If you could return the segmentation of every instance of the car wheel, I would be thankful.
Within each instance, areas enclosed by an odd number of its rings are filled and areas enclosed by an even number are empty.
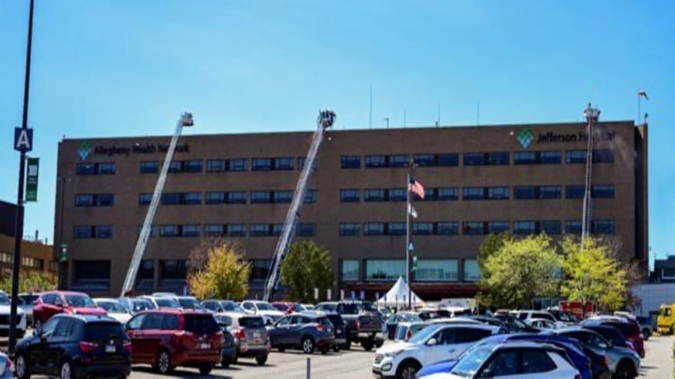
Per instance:
[[[374,346],[374,342],[371,340],[364,340],[361,342],[361,346],[362,346],[364,350],[369,352],[372,351],[372,350]]]
[[[336,353],[338,353],[340,350],[340,346],[338,345],[336,345],[332,347],[332,350]]]
[[[171,359],[168,351],[164,350],[161,350],[158,355],[156,359],[156,364],[155,366],[157,371],[161,374],[166,374],[170,373],[173,369],[171,365]]]
[[[70,363],[66,361],[61,364],[60,373],[60,379],[70,379],[75,376],[74,375],[73,369],[71,364]]]
[[[320,349],[320,353],[323,355],[325,355],[329,352],[330,348],[328,347],[323,347]]]
[[[415,362],[404,362],[397,371],[397,379],[415,379],[417,371],[420,369],[420,365]]]
[[[232,362],[231,363],[231,359],[227,357],[223,357],[221,360],[221,367],[224,368],[228,368]]]
[[[16,364],[15,371],[16,375],[18,379],[23,379],[30,378],[30,375],[27,362],[24,355],[21,354],[17,357],[16,361],[15,366]]]
[[[263,355],[258,355],[256,358],[256,363],[260,366],[266,365],[265,364],[267,360],[268,356],[267,354],[261,354]]]
[[[620,363],[615,372],[613,376],[613,378],[620,379],[634,379],[635,377],[634,371],[631,365],[627,362],[623,362],[621,363]]]
[[[205,365],[201,365],[199,368],[199,370],[200,374],[204,375],[208,375],[212,370],[214,365],[208,364]]]
[[[384,340],[382,339],[376,339],[375,342],[375,347],[379,348],[383,346],[384,342]],[[393,338],[392,339],[393,341]]]
[[[304,337],[302,341],[302,349],[305,354],[311,354],[313,353],[315,348],[314,343],[314,342],[311,337]]]

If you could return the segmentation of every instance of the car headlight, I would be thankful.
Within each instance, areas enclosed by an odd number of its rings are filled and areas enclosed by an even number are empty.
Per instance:
[[[404,350],[403,349],[399,350],[385,353],[383,355],[386,357],[392,358],[397,356],[401,354]]]

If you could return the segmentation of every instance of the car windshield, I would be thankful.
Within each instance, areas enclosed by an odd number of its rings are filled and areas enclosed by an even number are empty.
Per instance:
[[[258,310],[267,311],[274,311],[278,310],[268,303],[264,302],[257,302],[259,303],[255,303],[258,309]]]
[[[211,334],[220,331],[220,329],[217,324],[214,318],[210,314],[208,315],[195,314],[191,315],[184,315],[185,321],[185,330],[198,335]]]
[[[155,302],[156,302],[158,307],[171,308],[179,308],[181,307],[177,300],[173,298],[155,298]]]
[[[156,309],[155,305],[151,302],[146,300],[135,299],[137,300],[132,300],[133,313],[134,312],[138,312],[149,309]]]
[[[0,293],[0,304],[3,305],[9,305],[9,299],[7,295],[3,293]]]
[[[457,376],[466,377],[472,377],[481,366],[488,358],[491,354],[492,348],[486,347],[471,350],[466,354],[461,359],[452,369],[451,373]]]
[[[416,334],[410,339],[410,342],[415,344],[422,343],[430,336],[437,332],[442,326],[440,325],[434,325],[432,326],[426,327]]]
[[[201,305],[200,304],[196,299],[188,298],[179,298],[178,301],[181,307],[185,309],[201,309]]]
[[[414,314],[404,314],[400,315],[403,320],[409,322],[421,322],[422,320],[418,315]]]
[[[233,302],[221,302],[220,304],[223,311],[230,312],[238,312],[243,313],[244,311],[237,303]]]
[[[74,307],[78,307],[93,308],[97,306],[90,297],[82,295],[66,295],[65,297],[67,305]]]
[[[116,302],[108,301],[100,301],[96,304],[105,310],[110,313],[127,313],[127,310],[120,304]]]
[[[226,326],[231,326],[232,324],[232,317],[223,315],[216,315],[214,316],[217,322],[217,323],[222,324]]]

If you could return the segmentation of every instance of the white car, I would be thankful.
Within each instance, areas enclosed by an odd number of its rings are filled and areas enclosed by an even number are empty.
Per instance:
[[[241,303],[242,307],[246,313],[253,314],[261,316],[264,320],[266,324],[272,324],[280,319],[286,315],[279,311],[270,304],[264,301],[250,300],[246,300]]]
[[[104,309],[110,317],[118,321],[123,324],[127,324],[126,323],[132,316],[131,312],[120,303],[117,299],[107,298],[94,298],[93,300],[96,304],[98,306]]]
[[[504,343],[488,343],[477,347],[466,353],[449,372],[423,376],[424,379],[462,379],[485,378],[514,379],[571,379],[580,377],[578,371],[567,359],[565,350],[548,344],[542,344],[526,341],[511,341]]]
[[[556,324],[556,328],[561,328],[566,327],[564,323],[559,321],[550,313],[545,311],[523,310],[517,311],[511,312],[513,315],[522,321],[528,323],[527,319],[528,320],[535,319],[546,319]]]
[[[546,319],[532,318],[534,319],[529,319],[525,320],[525,323],[535,328],[542,329],[558,329],[558,325],[550,320]]]
[[[452,324],[441,324],[431,325],[419,331],[407,342],[399,342],[378,349],[376,353],[372,368],[373,373],[383,377],[414,378],[417,371],[427,365],[450,359],[456,359],[466,350],[482,339],[499,332],[499,328],[494,326],[454,323]]]
[[[0,334],[4,335],[8,335],[10,327],[10,300],[6,293],[0,291]],[[25,333],[27,325],[26,316],[24,312],[21,308],[17,307],[17,316],[19,321],[16,326],[16,336],[18,340],[23,337]]]
[[[181,308],[180,304],[175,296],[166,296],[162,295],[158,296],[153,295],[151,296],[143,295],[145,296],[139,296],[139,298],[148,300],[157,308],[172,308],[179,309]]]

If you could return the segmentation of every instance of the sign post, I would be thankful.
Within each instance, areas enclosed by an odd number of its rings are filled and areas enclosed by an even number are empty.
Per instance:
[[[39,167],[39,158],[27,158],[27,170],[26,191],[26,195],[25,202],[36,202],[37,200],[38,183]]]

